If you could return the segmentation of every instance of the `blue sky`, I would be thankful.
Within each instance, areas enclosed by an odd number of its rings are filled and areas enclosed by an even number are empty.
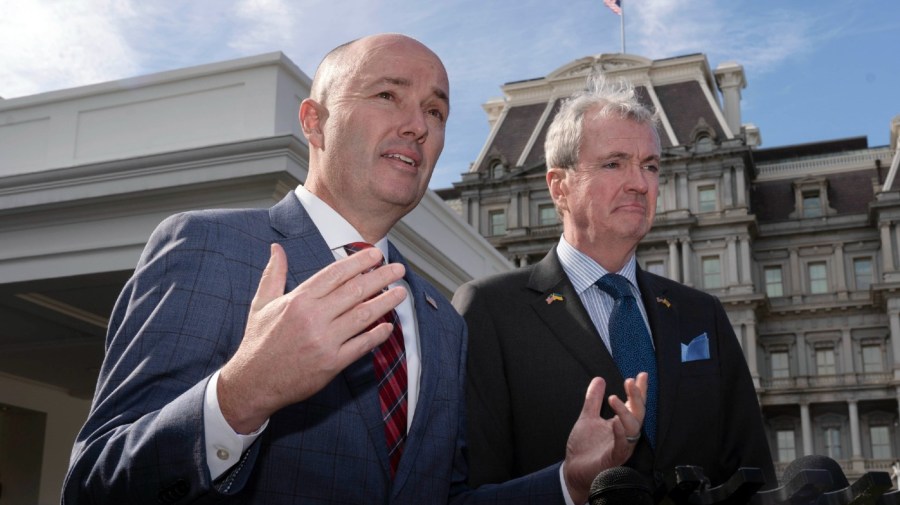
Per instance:
[[[421,0],[185,0],[0,0],[0,96],[10,98],[280,50],[311,76],[322,56],[332,47],[365,34],[399,31],[418,38],[443,58],[450,77],[452,109],[445,148],[430,187],[449,187],[477,156],[489,132],[482,103],[501,94],[499,87],[505,82],[540,77],[576,59],[589,55],[620,52],[619,18],[598,0],[452,0],[434,3]],[[888,145],[890,119],[900,114],[900,3],[895,0],[728,0],[626,0],[626,52],[654,59],[701,52],[708,56],[712,69],[725,60],[743,64],[749,85],[743,91],[743,120],[761,128],[763,148],[864,135],[871,146]]]

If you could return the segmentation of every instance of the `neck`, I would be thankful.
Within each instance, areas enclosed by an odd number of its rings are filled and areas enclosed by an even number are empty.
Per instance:
[[[610,273],[617,273],[622,269],[635,253],[637,245],[630,242],[626,242],[611,238],[607,238],[597,241],[586,240],[564,230],[565,239],[575,248],[592,259]]]

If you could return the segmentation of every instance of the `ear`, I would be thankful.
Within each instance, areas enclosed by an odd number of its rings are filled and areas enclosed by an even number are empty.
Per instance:
[[[546,179],[550,195],[559,212],[567,211],[567,197],[569,180],[568,175],[568,170],[560,168],[551,168],[547,170]]]
[[[327,109],[317,102],[308,98],[302,101],[299,110],[299,119],[302,131],[308,140],[310,146],[320,149],[324,149],[324,136],[322,132],[327,115]]]

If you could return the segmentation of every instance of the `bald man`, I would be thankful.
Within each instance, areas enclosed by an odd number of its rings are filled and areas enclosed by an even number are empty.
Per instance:
[[[431,50],[409,37],[391,34],[367,37],[338,47],[326,56],[314,77],[310,98],[302,102],[298,116],[311,153],[307,181],[271,209],[186,212],[167,219],[154,232],[110,319],[107,350],[91,413],[76,441],[62,503],[154,503],[327,504],[542,503],[585,502],[592,478],[603,469],[625,462],[633,449],[624,439],[640,430],[646,382],[629,381],[625,401],[609,399],[617,415],[607,420],[598,416],[606,385],[599,378],[586,393],[585,414],[572,431],[566,460],[514,481],[473,491],[468,488],[464,417],[465,324],[438,290],[411,271],[386,236],[393,225],[420,202],[443,146],[449,106],[449,83],[443,64]]]

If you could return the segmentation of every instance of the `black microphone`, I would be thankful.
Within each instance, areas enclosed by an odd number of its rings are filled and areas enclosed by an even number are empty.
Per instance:
[[[820,496],[832,488],[832,478],[827,470],[817,469],[807,469],[797,468],[789,476],[786,471],[785,476],[786,484],[776,489],[759,492],[753,496],[749,502],[752,505],[814,505]]]
[[[826,493],[818,500],[817,505],[877,505],[883,494],[892,488],[892,482],[890,476],[887,472],[868,472],[850,486],[841,489]]]
[[[763,472],[760,468],[750,467],[741,467],[722,485],[701,490],[694,493],[689,497],[689,503],[693,505],[746,505],[756,493],[766,482]]]
[[[839,463],[829,457],[820,455],[808,455],[796,459],[785,468],[783,476],[783,482],[787,482],[794,478],[795,475],[804,470],[824,470],[828,472],[832,480],[832,485],[825,491],[836,491],[847,487],[850,485]]]
[[[634,469],[627,467],[613,467],[599,473],[593,481],[590,489],[589,500],[589,505],[654,505],[651,487],[645,477]]]

